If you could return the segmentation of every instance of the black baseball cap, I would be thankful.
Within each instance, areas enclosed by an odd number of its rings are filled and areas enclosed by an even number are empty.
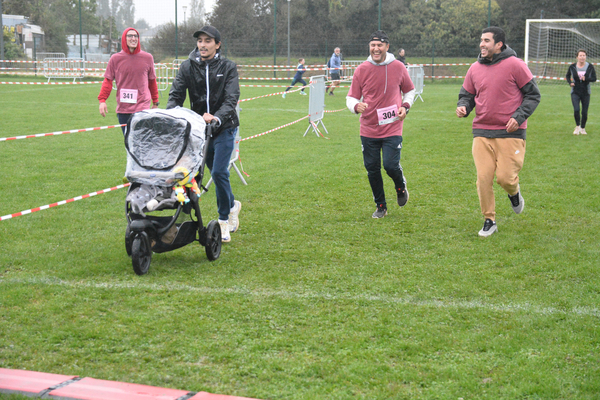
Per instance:
[[[211,26],[204,26],[204,27],[194,33],[193,36],[194,38],[198,38],[201,33],[203,33],[209,36],[210,37],[215,39],[215,42],[220,43],[221,41],[221,37],[220,33],[215,27]]]
[[[380,41],[384,43],[388,43],[389,45],[389,38],[385,32],[381,30],[375,31],[377,32],[372,33],[371,37],[369,41],[370,42],[375,40]]]

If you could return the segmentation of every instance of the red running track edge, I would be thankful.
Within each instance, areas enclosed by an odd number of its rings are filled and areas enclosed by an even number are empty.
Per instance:
[[[202,392],[195,393],[183,390],[163,388],[145,385],[101,380],[87,377],[80,379],[76,376],[71,376],[23,370],[16,370],[0,368],[0,393],[10,393],[21,394],[32,397],[41,397],[49,399],[66,400],[177,400],[181,399],[190,400],[258,400],[242,397],[232,396]]]

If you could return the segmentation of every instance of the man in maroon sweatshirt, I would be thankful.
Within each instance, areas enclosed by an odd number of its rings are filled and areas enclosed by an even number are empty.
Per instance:
[[[382,218],[387,215],[387,207],[381,170],[382,158],[385,171],[394,182],[398,204],[401,208],[407,203],[409,195],[406,186],[406,182],[400,162],[402,143],[403,122],[414,100],[415,90],[405,65],[399,61],[389,51],[389,38],[384,31],[377,31],[371,35],[369,43],[370,57],[356,68],[346,102],[350,111],[360,115],[360,134],[364,164],[377,208],[372,215],[373,218]]]
[[[460,118],[467,117],[472,110],[476,108],[476,115],[473,121],[473,139],[472,152],[477,172],[477,188],[484,224],[478,235],[484,237],[490,236],[497,231],[493,183],[495,174],[497,183],[507,192],[514,212],[519,215],[524,209],[524,201],[520,188],[518,175],[523,165],[525,156],[527,120],[540,102],[541,96],[534,78],[524,61],[517,58],[515,52],[505,44],[505,33],[500,27],[489,27],[482,30],[479,59],[469,68],[459,95],[456,114]]]
[[[122,51],[111,56],[104,77],[100,93],[98,97],[99,103],[99,111],[102,116],[106,116],[108,108],[106,102],[111,93],[113,80],[117,82],[117,103],[116,112],[120,124],[126,124],[133,113],[144,110],[149,109],[152,101],[153,109],[159,106],[159,98],[153,59],[152,55],[141,50],[138,31],[133,28],[126,28],[122,35]],[[124,133],[126,128],[122,127]]]

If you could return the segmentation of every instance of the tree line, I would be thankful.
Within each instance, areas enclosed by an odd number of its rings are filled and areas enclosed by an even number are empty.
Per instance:
[[[128,26],[136,25],[143,29],[149,26],[144,20],[135,21],[135,8],[132,0],[72,0],[3,0],[3,14],[23,15],[28,18],[31,24],[39,25],[45,33],[44,48],[40,51],[68,53],[67,46],[67,35],[80,34],[80,7],[81,5],[81,29],[84,34],[100,35],[120,42],[121,32]]]
[[[234,55],[240,52],[271,53],[276,50],[279,55],[284,55],[287,51],[288,9],[290,22],[290,41],[293,45],[294,53],[302,56],[319,55],[330,55],[334,47],[339,46],[347,57],[366,54],[366,44],[371,33],[380,27],[389,35],[392,49],[406,48],[414,56],[430,56],[434,50],[436,55],[445,57],[477,55],[481,30],[489,24],[502,27],[506,31],[508,43],[522,55],[526,19],[551,18],[596,18],[600,16],[600,0],[581,0],[574,2],[559,0],[347,0],[224,0],[217,0],[215,10],[208,17],[209,22],[220,29]],[[233,51],[235,42],[243,44]]]
[[[393,52],[403,46],[411,56],[471,57],[477,54],[481,30],[489,24],[502,27],[506,31],[508,44],[522,56],[526,19],[579,18],[598,18],[600,14],[600,0],[580,0],[573,2],[558,0],[292,0],[217,0],[213,11],[205,16],[203,0],[192,0],[191,17],[177,26],[178,37],[175,41],[176,28],[173,23],[163,25],[147,48],[158,60],[171,57],[185,58],[195,44],[191,34],[206,22],[216,26],[223,34],[223,50],[231,56],[266,56],[275,53],[280,57],[287,55],[288,23],[289,18],[290,44],[294,57],[328,57],[336,46],[341,47],[345,56],[365,56],[369,35],[380,27],[389,35]],[[80,33],[79,7],[81,3],[81,26],[84,34],[98,34],[119,41],[122,30],[129,25],[141,30],[149,27],[146,21],[136,19],[134,0],[30,0],[3,0],[3,13],[28,16],[31,23],[40,25],[45,33],[45,51],[66,53],[67,43],[66,36]]]

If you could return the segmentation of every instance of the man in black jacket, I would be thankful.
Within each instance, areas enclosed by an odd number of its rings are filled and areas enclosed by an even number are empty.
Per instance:
[[[216,187],[216,196],[223,242],[229,242],[231,238],[230,232],[235,232],[239,227],[239,214],[242,204],[234,198],[229,178],[229,165],[235,142],[235,136],[239,121],[236,109],[240,94],[238,74],[236,64],[220,55],[221,36],[218,30],[211,26],[206,26],[193,34],[197,41],[197,48],[191,52],[188,59],[182,62],[169,94],[167,109],[183,105],[186,98],[186,90],[189,94],[191,109],[202,116],[207,124],[216,119],[217,128],[213,130],[213,137],[207,149],[206,162]]]

